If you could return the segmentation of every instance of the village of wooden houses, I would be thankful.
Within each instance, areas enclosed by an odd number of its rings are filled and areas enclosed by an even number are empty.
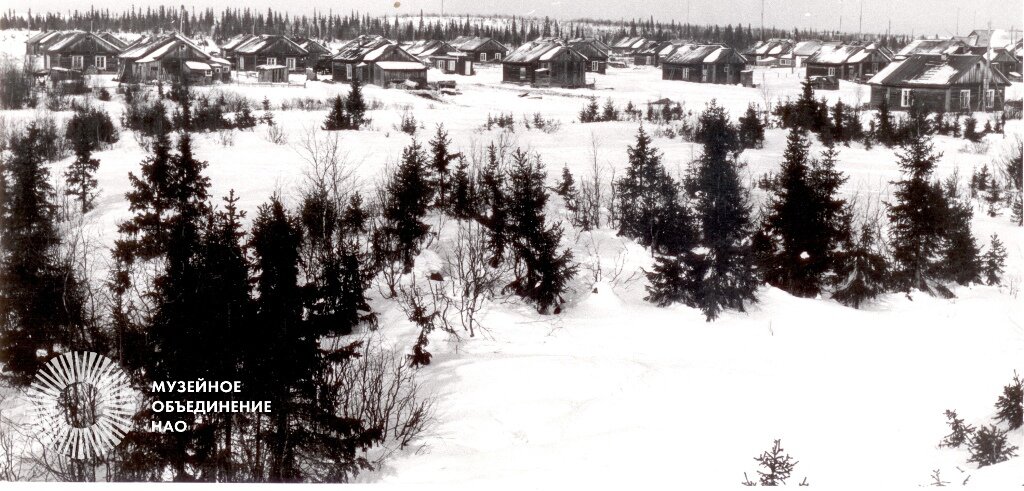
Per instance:
[[[930,111],[1001,111],[1007,101],[1005,92],[1012,82],[1020,82],[1024,52],[1020,38],[1007,31],[980,29],[963,36],[914,39],[902,46],[886,47],[870,40],[831,41],[774,38],[755,41],[751,46],[734,46],[637,36],[609,37],[540,37],[512,47],[493,38],[469,35],[445,39],[395,40],[376,35],[359,35],[349,40],[326,40],[276,34],[241,34],[225,39],[203,39],[202,43],[176,32],[136,35],[129,41],[112,32],[41,31],[25,40],[25,58],[36,74],[54,81],[108,74],[119,84],[152,84],[182,81],[195,85],[226,84],[295,84],[307,81],[344,82],[355,80],[381,87],[414,90],[453,88],[458,84],[475,84],[480,70],[500,70],[500,82],[529,88],[608,89],[600,76],[642,68],[645,78],[705,84],[759,86],[765,72],[797,75],[811,80],[817,90],[834,90],[847,83],[870,87],[870,107],[876,107],[884,98],[893,109],[908,108],[912,101],[923,101]]]

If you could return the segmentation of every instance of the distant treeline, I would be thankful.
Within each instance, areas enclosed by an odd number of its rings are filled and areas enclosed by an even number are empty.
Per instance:
[[[311,15],[295,15],[271,9],[261,12],[250,9],[225,9],[217,13],[211,7],[200,11],[161,6],[155,8],[133,9],[117,13],[106,9],[22,14],[9,10],[0,15],[0,29],[58,30],[63,29],[133,32],[149,32],[179,30],[190,36],[202,34],[221,40],[241,33],[298,35],[328,40],[349,39],[361,34],[375,34],[402,41],[418,39],[450,39],[462,35],[486,36],[514,46],[541,36],[571,37],[598,37],[609,42],[624,36],[642,36],[660,40],[684,39],[696,42],[724,43],[743,50],[762,38],[761,30],[747,25],[700,25],[657,20],[653,18],[614,21],[588,19],[564,21],[547,18],[492,16],[455,16],[443,20],[433,16],[374,16],[354,11],[347,14],[318,12]],[[778,38],[840,40],[850,41],[858,37],[854,34],[804,29],[781,29],[765,28],[764,38]],[[907,44],[909,36],[864,35],[889,47],[897,47]],[[494,19],[502,19],[506,22],[489,22]]]

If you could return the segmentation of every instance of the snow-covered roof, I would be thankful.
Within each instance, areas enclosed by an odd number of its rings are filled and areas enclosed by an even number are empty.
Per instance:
[[[189,69],[194,70],[212,70],[212,68],[209,64],[201,62],[193,61],[186,61],[185,64]]]
[[[417,62],[397,61],[382,61],[375,64],[383,70],[424,70],[427,68],[422,64]]]
[[[897,52],[895,56],[902,57],[906,57],[916,54],[957,54],[965,50],[966,45],[962,40],[951,38],[945,39],[918,39],[912,41]]]
[[[450,45],[461,51],[475,51],[482,48],[486,45],[491,44],[496,49],[508,52],[508,47],[492,38],[487,37],[469,36],[460,36],[449,42]]]
[[[664,60],[664,63],[671,64],[688,65],[706,63],[743,63],[746,61],[735,49],[719,44],[710,44],[708,45],[688,45],[680,48],[670,56]]]
[[[560,39],[554,38],[541,38],[536,40],[525,43],[509,54],[504,58],[503,62],[508,63],[529,63],[537,61],[549,61],[560,54],[567,53],[573,54],[583,59],[587,59],[585,55],[566,45],[566,43]]]
[[[393,42],[380,36],[372,35],[361,35],[356,38],[346,43],[340,47],[338,52],[332,59],[341,60],[361,61],[366,59],[369,54],[395,44]]]
[[[890,64],[869,80],[868,84],[881,85],[922,86],[947,86],[957,82],[964,75],[975,68],[986,69],[981,55],[950,55],[946,56],[932,55],[913,55],[907,59]],[[997,70],[989,68],[989,74],[991,83],[999,85],[1009,85],[1009,81]]]
[[[283,69],[287,69],[287,67],[283,65],[273,64],[262,64],[264,65],[260,65],[256,66],[257,70],[268,70]]]

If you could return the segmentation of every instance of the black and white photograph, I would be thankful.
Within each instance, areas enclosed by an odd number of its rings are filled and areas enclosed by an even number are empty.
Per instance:
[[[287,484],[430,489],[736,489],[751,486],[893,489],[952,486],[1004,489],[1024,487],[1024,262],[1022,211],[1024,6],[1017,0],[412,0],[200,1],[6,0],[0,8],[0,490],[107,483],[124,487]]]

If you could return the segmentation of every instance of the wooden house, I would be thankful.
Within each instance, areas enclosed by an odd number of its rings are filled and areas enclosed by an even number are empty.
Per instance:
[[[509,54],[502,61],[503,76],[502,81],[506,83],[522,84],[541,87],[557,87],[574,88],[586,86],[586,68],[589,60],[562,40],[551,38],[544,38],[525,43]]]
[[[1004,48],[1012,46],[1014,42],[1013,36],[1009,31],[1001,29],[981,29],[972,31],[967,37],[966,42],[970,47],[987,48]]]
[[[492,38],[475,36],[460,36],[448,43],[457,50],[467,54],[473,61],[483,63],[500,63],[504,58],[511,51],[508,47]]]
[[[922,104],[927,111],[938,112],[1000,111],[1005,100],[1005,89],[1011,83],[1000,71],[989,66],[982,55],[913,55],[906,59],[892,63],[870,79],[872,106],[878,107],[884,99],[893,110],[905,110],[916,104]]]
[[[727,84],[735,84],[740,83],[740,73],[747,61],[737,50],[721,44],[689,45],[678,49],[675,53],[663,60],[662,65],[662,80],[677,80],[704,83]]]
[[[439,40],[420,40],[402,47],[405,51],[419,59],[426,65],[434,67],[446,74],[457,74],[469,76],[474,74],[473,60],[470,55],[457,50],[447,42]]]
[[[306,68],[312,68],[318,73],[330,73],[330,64],[331,52],[329,48],[320,42],[307,38],[293,38],[292,40],[299,46],[307,51]]]
[[[228,42],[221,46],[223,57],[231,61],[234,68],[239,71],[251,71],[260,65],[285,65],[291,73],[305,72],[309,52],[284,35],[242,35],[232,39]]]
[[[365,83],[387,87],[397,82],[410,81],[418,85],[425,85],[427,80],[427,68],[421,61],[393,42],[379,36],[361,35],[342,46],[332,58],[332,77],[334,81],[346,82],[357,79]]]
[[[586,66],[586,71],[596,73],[605,74],[607,69],[609,58],[610,48],[606,43],[594,38],[577,38],[569,41],[568,45],[588,58],[588,62]]]
[[[895,53],[895,60],[900,60],[905,59],[913,55],[938,55],[963,54],[969,52],[969,47],[963,40],[954,38],[947,38],[943,39],[915,39]]]
[[[805,64],[807,59],[816,54],[823,46],[822,42],[815,40],[797,41],[793,46],[789,53],[781,55],[779,59],[779,67],[802,68]]]
[[[661,66],[662,61],[673,54],[680,48],[689,44],[689,43],[679,40],[664,41],[653,44],[634,53],[633,56],[633,64],[639,66]]]
[[[178,33],[174,33],[163,37],[147,38],[141,42],[132,44],[119,55],[119,69],[117,79],[123,83],[147,83],[158,81],[170,83],[185,81],[192,84],[206,84],[223,80],[224,73],[230,71],[230,67],[221,64],[227,60],[214,58],[190,40]]]
[[[627,36],[619,39],[612,43],[610,46],[612,53],[618,55],[631,56],[638,52],[651,47],[657,44],[657,42],[643,37],[631,37]]]
[[[1021,60],[1016,57],[1007,48],[991,48],[979,47],[970,49],[970,53],[980,55],[984,57],[988,60],[992,67],[1000,71],[1013,81],[1019,81],[1022,71],[1022,67]]]
[[[874,45],[863,46],[857,45],[841,45],[834,48],[824,47],[806,60],[806,76],[809,78],[813,76],[831,76],[845,80],[866,80],[893,61],[891,53]]]
[[[118,69],[118,56],[124,47],[107,40],[104,36],[95,33],[82,31],[50,31],[37,34],[26,40],[26,56],[30,66],[36,69],[49,69],[58,67],[82,72],[97,73],[116,73]]]
[[[751,65],[772,67],[785,66],[790,66],[782,60],[790,60],[795,43],[787,39],[770,39],[765,41],[759,41],[742,53],[744,57]]]

